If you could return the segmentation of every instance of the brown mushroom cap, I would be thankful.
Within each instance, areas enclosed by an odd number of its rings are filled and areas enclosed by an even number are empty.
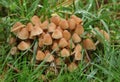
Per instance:
[[[59,42],[59,46],[60,48],[64,48],[64,47],[68,46],[68,42],[64,39],[66,38],[61,38]]]
[[[54,23],[50,23],[48,26],[48,32],[54,32],[56,28],[56,25]]]
[[[56,58],[55,61],[56,65],[62,65],[63,62],[61,58]]]
[[[26,50],[30,47],[30,43],[28,42],[22,41],[18,44],[17,48],[22,51]]]
[[[62,18],[60,22],[59,25],[62,29],[68,29],[69,26],[67,20],[63,19]]]
[[[71,34],[68,30],[64,30],[63,33],[63,37],[67,40],[69,40],[71,38]]]
[[[10,37],[9,42],[9,44],[14,44],[16,42],[16,38],[14,37]]]
[[[62,32],[60,30],[56,29],[52,34],[52,38],[55,39],[59,39],[63,37]]]
[[[48,33],[44,35],[43,41],[44,45],[51,45],[52,43],[52,39],[50,35],[50,33],[49,35]]]
[[[44,40],[41,38],[39,38],[39,44],[38,42],[39,47],[43,47],[44,45]]]
[[[50,21],[46,20],[39,26],[44,30],[48,29],[49,22]]]
[[[68,20],[69,28],[70,30],[74,30],[76,26],[76,23],[74,19],[70,19]]]
[[[23,28],[19,31],[21,32],[18,32],[17,37],[20,39],[24,40],[29,38],[29,33],[27,28]]]
[[[72,41],[73,39],[74,43],[78,43],[82,40],[81,39],[77,33],[74,33],[72,36]]]
[[[78,66],[73,62],[72,63],[68,65],[68,69],[71,73],[72,72],[77,69]]]
[[[81,60],[82,59],[82,55],[81,52],[77,51],[76,53],[75,51],[75,55],[74,59],[77,60]]]
[[[82,19],[74,15],[72,15],[71,18],[75,20],[76,24],[78,24],[82,23]]]
[[[59,56],[64,57],[69,57],[70,55],[70,53],[68,49],[64,48],[61,50],[61,55]]]
[[[110,36],[109,35],[106,31],[102,30],[100,30],[100,32],[104,37],[105,39],[109,41],[110,40]]]
[[[33,29],[33,24],[32,23],[28,23],[26,27],[28,30],[28,31],[32,31]]]
[[[74,45],[73,41],[69,40],[68,43],[68,47],[69,49],[73,49],[75,47],[75,43]]]
[[[48,51],[44,54],[46,54],[45,59],[46,62],[52,62],[54,60],[54,56]]]
[[[54,42],[52,46],[52,50],[59,51],[59,47],[57,42]]]
[[[36,27],[35,25],[33,29],[30,33],[31,38],[32,36],[36,36],[42,34],[43,32],[43,31],[37,24]]]
[[[44,60],[45,56],[44,52],[43,52],[40,50],[37,51],[36,60],[40,61]]]
[[[82,35],[84,33],[84,29],[82,25],[78,24],[75,30],[75,33],[79,34],[77,35]]]
[[[59,25],[60,20],[61,20],[59,16],[55,15],[57,16],[52,16],[51,18],[51,22],[52,22],[57,25]]]
[[[17,52],[17,47],[12,47],[10,51],[11,56],[12,55],[15,55]]]
[[[88,39],[83,40],[83,47],[87,50],[96,50],[96,47],[94,43],[91,39],[87,38]]]
[[[38,25],[39,26],[41,24],[40,19],[38,16],[34,15],[31,19],[31,21],[34,25]]]
[[[82,50],[82,46],[79,44],[78,43],[75,47],[74,51],[77,52],[81,52]]]

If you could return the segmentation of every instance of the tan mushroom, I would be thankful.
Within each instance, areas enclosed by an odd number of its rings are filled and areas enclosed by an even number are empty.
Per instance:
[[[16,42],[16,38],[14,37],[10,37],[9,40],[9,44],[11,45],[15,43]]]
[[[18,32],[17,37],[20,39],[24,40],[29,38],[29,33],[27,28],[23,28],[19,31],[21,32]]]
[[[10,51],[11,56],[12,55],[15,55],[17,52],[17,47],[12,47]]]
[[[27,50],[30,46],[30,42],[21,41],[18,45],[17,48],[22,51]]]
[[[69,40],[71,38],[71,34],[68,30],[64,30],[63,33],[63,38],[66,38],[64,39]]]
[[[74,43],[78,43],[82,40],[81,39],[77,33],[75,33],[72,35],[72,39]]]
[[[28,23],[26,27],[27,28],[29,32],[33,30],[33,24],[32,23]]]
[[[52,16],[51,18],[51,22],[52,22],[57,25],[59,25],[60,20],[61,20],[59,16],[55,15],[57,16]]]
[[[61,58],[56,58],[55,61],[56,65],[62,65],[63,62]]]
[[[31,22],[35,25],[36,25],[40,26],[41,22],[39,17],[35,15],[31,18]]]
[[[39,44],[38,42],[39,47],[43,47],[44,45],[44,40],[41,38],[39,38]]]
[[[82,60],[82,55],[80,51],[77,51],[76,50],[74,59],[77,60]]]
[[[59,46],[60,48],[64,48],[64,47],[68,46],[68,42],[63,38],[61,38],[59,42]]]
[[[69,40],[68,43],[68,47],[69,49],[73,49],[75,47],[75,43],[74,45],[73,41]]]
[[[59,51],[60,50],[57,42],[54,42],[52,46],[52,50]]]
[[[83,40],[83,47],[87,50],[96,50],[96,47],[94,43],[91,39],[87,38],[88,39]]]
[[[84,33],[84,29],[83,26],[78,24],[75,30],[75,34],[76,32],[78,35],[82,35]]]
[[[54,56],[48,51],[46,51],[45,54],[46,54],[45,59],[46,62],[50,62],[54,61]]]
[[[61,19],[60,24],[59,22],[59,26],[63,29],[68,29],[69,26],[67,20],[65,19]]]
[[[63,37],[62,32],[60,30],[56,29],[52,34],[52,38],[55,39],[59,39]]]
[[[79,44],[78,43],[75,47],[74,51],[77,52],[79,51],[80,53],[82,50],[82,46]]]
[[[44,35],[43,41],[44,45],[52,45],[52,39],[50,35],[50,33],[49,35],[48,33]]]
[[[78,66],[73,62],[68,65],[68,69],[71,73],[72,72],[76,70]]]
[[[69,57],[70,55],[70,53],[68,49],[64,48],[61,50],[61,52],[60,56],[63,57]]]
[[[40,50],[37,51],[36,59],[37,61],[41,61],[45,59],[45,55],[44,52],[43,52]]]
[[[74,19],[70,19],[68,20],[69,28],[70,30],[74,30],[76,26],[76,23]]]
[[[39,26],[44,30],[48,29],[49,22],[50,21],[46,20]]]
[[[72,15],[71,18],[75,20],[76,24],[78,24],[82,23],[82,19],[74,15]]]
[[[56,27],[57,26],[53,23],[50,23],[48,26],[48,32],[50,32],[50,33],[55,31]]]
[[[110,36],[109,35],[106,31],[102,30],[100,30],[100,32],[104,37],[105,39],[109,41],[110,40]]]

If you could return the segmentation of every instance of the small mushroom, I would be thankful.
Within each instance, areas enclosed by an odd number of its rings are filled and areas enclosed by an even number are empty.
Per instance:
[[[83,40],[83,47],[87,50],[96,50],[96,47],[94,43],[91,39],[87,38],[88,39]]]
[[[49,51],[45,51],[47,52],[44,54],[46,54],[45,59],[46,62],[50,62],[54,61],[54,57]]]
[[[110,36],[109,35],[106,31],[102,30],[100,30],[100,32],[104,37],[105,39],[109,41],[110,40]]]
[[[44,45],[44,40],[41,38],[39,38],[39,44],[38,42],[39,47],[43,47]]]
[[[63,29],[68,29],[69,26],[67,20],[65,19],[61,19],[60,24],[59,22],[59,26]]]
[[[74,19],[70,19],[68,20],[69,28],[70,30],[74,30],[76,26],[76,23]]]
[[[66,38],[61,38],[59,42],[59,46],[60,48],[64,48],[64,47],[68,46],[68,42],[64,39]]]
[[[44,30],[48,29],[49,21],[47,20],[43,22],[40,26],[43,30]]]
[[[16,42],[16,38],[14,37],[10,37],[9,40],[9,44],[11,45],[15,43]]]
[[[18,45],[17,48],[22,51],[27,50],[30,46],[30,42],[21,41]]]
[[[78,43],[75,47],[74,51],[77,52],[81,52],[82,50],[82,46],[79,44]]]
[[[55,39],[59,39],[63,37],[62,32],[60,30],[56,29],[52,34],[52,38]]]
[[[45,59],[45,55],[44,52],[43,52],[40,50],[37,51],[36,59],[37,61],[41,61]]]
[[[77,35],[82,35],[84,33],[84,29],[82,25],[78,24],[75,30],[75,33],[79,34]]]
[[[17,37],[20,39],[24,40],[29,38],[29,33],[27,28],[23,28],[19,31],[21,32],[18,32]]]
[[[63,62],[61,58],[56,58],[55,60],[55,64],[58,65],[62,65]]]
[[[64,48],[61,50],[61,55],[59,56],[64,57],[69,57],[70,55],[70,53],[68,49]]]
[[[55,31],[56,27],[57,26],[53,23],[50,23],[48,26],[48,32],[50,32],[50,33]]]
[[[68,47],[69,49],[73,49],[75,47],[75,43],[74,45],[73,41],[69,40],[68,43]]]
[[[57,16],[52,16],[51,18],[51,22],[52,22],[57,25],[59,25],[60,20],[61,20],[59,16],[55,15]]]
[[[52,45],[52,39],[50,35],[50,33],[49,35],[48,33],[44,35],[43,41],[44,45]]]
[[[72,36],[72,41],[73,39],[74,43],[78,43],[82,40],[81,39],[77,33],[74,33]]]
[[[35,15],[31,18],[31,22],[35,25],[36,25],[40,26],[41,22],[39,17]]]
[[[78,24],[82,23],[82,19],[74,15],[72,15],[71,18],[75,20],[76,24]]]
[[[74,59],[77,60],[81,60],[82,59],[82,55],[80,51],[76,51],[75,54],[75,55]]]
[[[28,23],[26,27],[27,28],[29,32],[33,30],[33,24],[32,23]]]
[[[68,30],[64,30],[63,33],[63,37],[67,40],[69,40],[71,38],[71,34]]]
[[[52,50],[59,51],[60,50],[57,42],[54,42],[52,46]]]
[[[11,56],[12,55],[15,55],[17,52],[17,47],[12,47],[10,51]]]
[[[73,62],[69,64],[68,67],[68,71],[72,72],[76,70],[78,66]]]

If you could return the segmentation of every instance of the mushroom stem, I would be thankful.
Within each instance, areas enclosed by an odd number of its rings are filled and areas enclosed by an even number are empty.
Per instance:
[[[92,61],[91,60],[85,48],[85,53],[88,60],[88,61]]]

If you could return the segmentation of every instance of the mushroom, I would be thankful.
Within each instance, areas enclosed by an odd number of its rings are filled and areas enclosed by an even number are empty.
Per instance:
[[[48,29],[49,21],[47,20],[43,22],[40,26],[43,30],[44,30]]]
[[[28,23],[26,27],[27,28],[29,32],[33,30],[33,24],[32,23]]]
[[[71,35],[69,31],[68,30],[64,30],[63,33],[63,37],[67,40],[69,40],[71,37]]]
[[[61,20],[59,16],[55,15],[57,16],[52,16],[51,18],[51,22],[52,22],[57,25],[59,25],[60,20]]]
[[[74,51],[77,52],[79,51],[80,53],[82,50],[82,46],[79,44],[78,43],[75,47]]]
[[[82,25],[78,24],[77,25],[77,26],[75,30],[75,33],[79,34],[77,35],[82,35],[84,33],[84,29]]]
[[[11,45],[15,43],[16,42],[16,38],[14,37],[10,37],[9,40],[9,44]]]
[[[18,45],[17,48],[22,51],[27,50],[30,46],[30,42],[21,41]]]
[[[44,35],[43,41],[44,45],[52,45],[52,39],[50,35],[50,33],[49,35],[48,33]]]
[[[69,28],[70,30],[74,30],[76,26],[76,23],[74,19],[70,19],[68,20]]]
[[[66,38],[61,38],[59,42],[59,47],[63,48],[67,46],[68,46],[68,42],[64,39]]]
[[[44,60],[45,56],[44,52],[43,52],[40,50],[37,51],[36,59],[37,61],[41,61]]]
[[[109,41],[110,40],[110,36],[109,35],[106,31],[102,30],[100,30],[100,32],[104,37],[105,39]]]
[[[72,41],[73,39],[74,43],[78,43],[82,40],[81,39],[77,33],[74,33],[72,36]]]
[[[82,19],[74,15],[72,15],[71,18],[75,20],[76,24],[78,24],[82,23]]]
[[[12,55],[15,55],[17,52],[17,47],[12,47],[10,51],[11,56]]]
[[[29,33],[27,28],[23,28],[18,32],[17,36],[18,38],[24,40],[29,38]]]
[[[63,62],[61,58],[56,58],[55,61],[56,65],[62,65]]]
[[[73,62],[69,64],[68,67],[68,71],[72,72],[76,70],[78,66]]]
[[[35,15],[31,18],[31,22],[35,25],[36,25],[40,26],[41,22],[39,17]]]
[[[57,26],[53,23],[50,23],[48,26],[48,32],[50,32],[50,33],[55,31],[56,27]]]
[[[66,19],[62,19],[59,24],[59,26],[63,29],[68,29],[69,26],[67,20]]]
[[[52,33],[52,38],[55,39],[59,39],[63,37],[62,32],[57,29]]]
[[[35,25],[33,29],[30,33],[31,38],[32,36],[36,36],[42,34],[43,32],[43,30],[37,25]]]
[[[41,38],[39,38],[39,44],[38,42],[39,47],[43,47],[44,45],[44,40]]]
[[[54,42],[52,46],[52,50],[59,51],[60,50],[57,42]]]
[[[68,43],[68,48],[73,49],[75,46],[76,45],[72,42],[74,41],[69,40]]]
[[[69,57],[70,55],[70,53],[68,49],[64,48],[61,50],[61,52],[60,56],[63,57]]]
[[[87,38],[88,39],[83,40],[83,47],[87,50],[96,50],[96,47],[94,43],[91,39]]]
[[[80,51],[76,51],[75,54],[75,55],[74,59],[77,60],[81,60],[82,59],[82,55]]]
[[[47,62],[52,62],[54,60],[54,56],[48,51],[46,49],[45,55],[46,53],[45,60]]]

